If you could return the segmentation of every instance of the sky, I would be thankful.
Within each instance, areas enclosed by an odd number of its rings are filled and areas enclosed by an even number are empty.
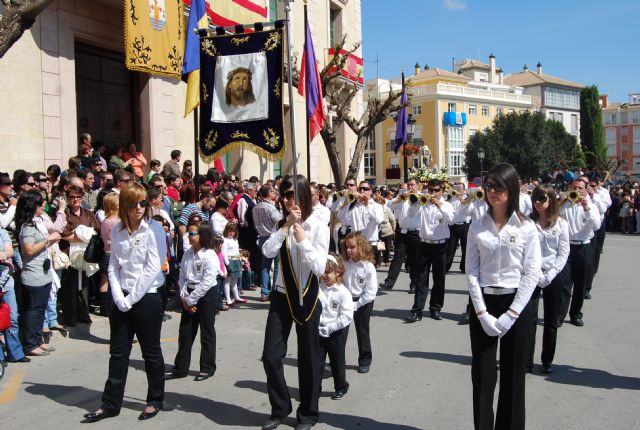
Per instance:
[[[365,79],[399,77],[403,66],[407,75],[412,75],[417,61],[423,69],[425,65],[451,71],[452,58],[461,59],[472,58],[488,63],[490,53],[495,54],[497,67],[502,67],[506,74],[520,72],[525,64],[534,72],[539,61],[542,65],[543,73],[586,85],[597,85],[601,94],[608,94],[610,102],[627,102],[629,93],[640,91],[640,0],[553,0],[362,0],[362,35]]]

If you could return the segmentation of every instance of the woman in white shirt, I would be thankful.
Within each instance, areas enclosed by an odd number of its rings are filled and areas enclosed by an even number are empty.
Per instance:
[[[148,384],[146,406],[137,419],[142,420],[153,418],[163,406],[164,392],[164,361],[161,348],[160,337],[164,307],[163,300],[158,290],[165,283],[161,267],[166,257],[165,234],[162,226],[151,218],[150,207],[144,187],[137,183],[129,183],[121,190],[119,200],[119,212],[120,222],[112,230],[111,252],[108,270],[109,282],[114,303],[110,315],[110,349],[109,372],[102,398],[102,406],[96,411],[84,415],[86,423],[96,422],[119,414],[122,405],[133,337],[137,337],[144,358]]]
[[[504,163],[493,167],[487,174],[484,186],[486,200],[489,206],[488,212],[478,220],[473,221],[469,229],[466,258],[466,267],[469,292],[474,309],[470,316],[470,335],[471,341],[474,425],[476,430],[500,429],[523,430],[525,426],[525,379],[532,320],[532,314],[529,302],[540,276],[541,256],[538,234],[534,224],[519,211],[519,190],[518,173],[512,165]],[[497,380],[496,357],[499,338],[500,342],[500,389],[494,424],[493,398]]]
[[[533,360],[535,345],[539,297],[543,291],[544,317],[544,327],[541,357],[543,373],[547,374],[552,372],[552,364],[555,353],[563,286],[570,281],[570,267],[566,264],[570,253],[569,230],[568,223],[559,216],[559,206],[554,189],[546,184],[534,189],[531,196],[533,204],[533,210],[530,217],[535,223],[540,241],[542,258],[542,273],[537,286],[531,298],[533,318],[530,353],[527,368],[530,373],[533,368]]]
[[[191,222],[186,229],[192,247],[185,252],[182,259],[179,282],[182,311],[179,330],[178,349],[172,371],[167,375],[167,379],[183,378],[188,375],[191,359],[191,351],[195,336],[200,326],[201,334],[200,372],[195,378],[195,381],[202,381],[212,376],[216,370],[216,346],[215,315],[218,301],[217,294],[217,276],[220,272],[219,259],[214,249],[214,234],[209,224]]]
[[[229,210],[229,204],[226,200],[222,198],[217,198],[213,213],[210,218],[210,223],[213,230],[214,234],[222,236],[228,221],[224,214]]]
[[[284,376],[283,360],[287,352],[287,341],[292,325],[296,324],[300,402],[297,412],[298,424],[295,429],[309,429],[318,421],[319,413],[318,403],[320,392],[319,322],[323,306],[318,302],[319,290],[319,277],[325,273],[329,243],[329,227],[319,222],[312,215],[311,189],[308,180],[299,174],[295,180],[297,191],[297,203],[294,199],[294,179],[290,175],[283,179],[280,188],[284,218],[278,224],[278,230],[264,243],[262,250],[265,257],[270,258],[280,255],[281,268],[270,296],[270,305],[266,326],[262,359],[267,379],[267,388],[271,405],[270,418],[262,425],[264,430],[275,429],[292,411],[291,399]],[[299,302],[299,288],[304,288],[303,303]]]

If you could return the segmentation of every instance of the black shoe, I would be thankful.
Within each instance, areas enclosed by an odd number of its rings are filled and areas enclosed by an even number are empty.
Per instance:
[[[468,325],[469,323],[469,313],[465,312],[464,314],[463,312],[463,317],[459,324],[462,325]]]
[[[558,328],[559,328],[563,326],[564,321],[560,320],[562,321],[558,321],[556,325],[557,327]]]
[[[80,423],[92,423],[100,421],[107,418],[113,417],[118,415],[118,414],[108,409],[103,409],[99,412],[95,411],[96,412],[91,412],[84,415],[84,420]]]
[[[262,426],[262,430],[271,430],[275,429],[281,424],[281,420],[276,418],[269,418]]]
[[[415,313],[411,313],[405,320],[405,322],[410,323],[414,323],[422,320],[422,316],[423,315]]]
[[[370,368],[369,364],[364,366],[359,366],[358,369],[358,373],[364,374],[369,372]]]
[[[571,318],[570,322],[575,326],[580,327],[584,326],[584,323],[582,319],[580,318]]]
[[[383,283],[379,283],[379,288],[386,289],[388,289],[385,282],[381,282]]]
[[[408,290],[408,294],[415,294],[416,289],[414,288],[416,287],[410,287],[409,292]]]
[[[348,391],[348,387],[340,390],[336,390],[332,396],[331,397],[332,400],[339,400],[343,398],[346,394]]]
[[[315,424],[303,423],[299,423],[295,425],[295,430],[310,430],[313,426]]]
[[[31,362],[31,359],[25,356],[24,355],[21,359],[15,360],[7,359],[7,362],[10,363],[27,363]]]
[[[462,268],[461,266],[460,271],[463,275],[464,274],[466,273],[465,268]]]
[[[542,373],[545,374],[549,374],[553,372],[553,368],[551,364],[544,364],[543,362],[542,367]]]
[[[213,373],[208,373],[202,372],[195,376],[194,381],[198,382],[203,381],[213,376]]]
[[[591,293],[586,293],[584,297],[584,299],[589,300],[592,298],[590,294]]]
[[[169,380],[185,378],[185,377],[189,375],[185,374],[180,374],[173,371],[169,372],[165,372],[164,377],[165,380]]]
[[[437,310],[433,310],[431,311],[430,312],[430,317],[435,320],[439,320],[438,321],[443,319],[439,311]]]
[[[159,410],[154,407],[152,408],[154,408],[152,412],[146,412],[143,410],[138,417],[138,420],[142,421],[144,420],[148,420],[154,417],[158,414]]]
[[[533,373],[533,365],[527,365],[526,370],[527,373]]]

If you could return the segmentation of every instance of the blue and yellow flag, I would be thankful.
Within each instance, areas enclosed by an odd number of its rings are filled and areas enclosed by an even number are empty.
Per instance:
[[[208,28],[208,20],[205,0],[192,0],[187,30],[185,50],[185,55],[182,72],[183,78],[187,83],[187,91],[185,105],[185,117],[199,105],[200,61],[199,36],[193,30]]]
[[[186,37],[183,18],[184,8],[182,0],[130,0],[125,2],[124,13],[124,36],[126,57],[125,61],[126,67],[130,70],[179,79],[182,77],[182,71],[185,41]]]

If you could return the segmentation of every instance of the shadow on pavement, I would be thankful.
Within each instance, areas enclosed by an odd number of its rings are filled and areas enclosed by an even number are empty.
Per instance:
[[[459,364],[464,365],[471,365],[471,357],[467,356],[452,354],[436,352],[418,351],[405,351],[400,353],[400,356],[411,358],[420,358],[424,359],[441,361]]]
[[[625,376],[614,375],[609,372],[597,369],[581,368],[568,365],[558,365],[554,364],[554,371],[552,374],[545,376],[545,380],[556,383],[581,386],[594,388],[615,389],[640,390],[640,378]]]
[[[420,430],[419,428],[400,424],[386,423],[380,422],[370,418],[350,415],[332,413],[323,411],[321,406],[320,417],[320,422],[329,425],[334,428],[348,430],[356,429],[377,430]],[[241,388],[248,388],[266,395],[267,389],[266,382],[247,380],[235,382],[235,386]],[[298,390],[294,388],[288,387],[292,398],[297,400],[298,396]]]

